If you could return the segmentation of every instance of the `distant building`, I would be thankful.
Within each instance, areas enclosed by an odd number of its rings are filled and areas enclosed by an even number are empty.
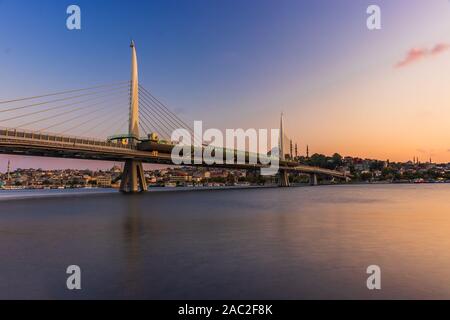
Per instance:
[[[154,176],[150,176],[146,179],[147,181],[147,183],[152,184],[158,183],[157,182],[157,178]]]
[[[95,179],[97,179],[97,186],[102,187],[111,187],[112,181],[111,177],[110,175],[107,175],[103,176],[99,176]]]
[[[217,170],[215,171],[211,171],[210,174],[210,178],[227,178],[229,175],[229,171],[227,170]],[[205,177],[206,179],[206,176]]]
[[[121,167],[116,165],[114,165],[111,170],[112,173],[121,173],[122,171]]]
[[[171,176],[170,178],[170,182],[173,183],[183,183],[192,182],[192,176],[184,175],[178,175],[176,176]]]

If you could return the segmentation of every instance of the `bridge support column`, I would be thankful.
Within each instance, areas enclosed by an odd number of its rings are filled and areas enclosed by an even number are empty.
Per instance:
[[[147,191],[147,186],[145,178],[142,163],[143,162],[130,159],[128,159],[125,163],[124,171],[123,171],[121,180],[120,191],[124,193],[135,193]]]
[[[318,184],[317,174],[310,174],[309,176],[309,180],[310,186],[317,186]]]
[[[279,170],[279,186],[282,187],[288,187],[290,186],[289,179],[289,175],[287,171],[288,170]]]

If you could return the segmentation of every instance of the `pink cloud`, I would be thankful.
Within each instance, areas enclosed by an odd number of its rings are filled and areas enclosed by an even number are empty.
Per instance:
[[[396,64],[396,67],[403,67],[416,61],[426,56],[427,54],[427,50],[422,48],[421,49],[417,48],[412,48],[414,49],[409,50],[405,58]]]
[[[405,58],[398,62],[394,67],[399,68],[404,67],[421,59],[442,53],[450,49],[450,44],[444,43],[439,43],[430,49],[424,48],[414,48],[409,50],[406,55]]]
[[[450,45],[445,43],[440,43],[436,45],[435,46],[431,51],[431,54],[438,54],[443,52],[449,49],[450,49]]]

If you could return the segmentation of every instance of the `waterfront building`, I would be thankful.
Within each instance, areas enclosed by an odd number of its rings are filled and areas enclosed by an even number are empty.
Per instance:
[[[110,175],[106,175],[102,176],[99,176],[95,179],[97,179],[97,186],[100,187],[107,187],[107,188],[111,187],[112,183],[112,180]]]

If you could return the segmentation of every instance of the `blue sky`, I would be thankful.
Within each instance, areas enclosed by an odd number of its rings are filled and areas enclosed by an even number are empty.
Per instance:
[[[82,10],[82,31],[68,31],[65,26],[66,7],[73,2],[59,1],[1,1],[0,32],[2,52],[1,96],[12,96],[43,91],[82,87],[88,84],[105,83],[129,78],[129,55],[128,44],[131,38],[135,39],[138,49],[141,82],[156,94],[170,102],[177,108],[184,109],[189,115],[202,116],[203,109],[215,106],[233,108],[236,101],[255,100],[264,95],[265,91],[285,85],[289,80],[303,78],[306,85],[319,74],[331,68],[337,61],[327,61],[330,47],[335,57],[343,56],[354,49],[341,45],[344,39],[358,33],[362,40],[363,28],[354,26],[365,25],[365,6],[362,1],[355,5],[353,1],[269,1],[265,0],[241,1],[211,1],[205,0],[183,1],[76,1]]]
[[[129,79],[130,69],[129,41],[135,39],[138,51],[141,83],[170,106],[182,117],[190,121],[203,119],[206,126],[222,128],[248,127],[267,128],[277,126],[280,111],[287,113],[287,126],[293,136],[304,144],[308,143],[316,146],[316,151],[331,152],[332,147],[344,154],[356,151],[344,148],[337,140],[333,146],[328,146],[309,123],[329,112],[334,113],[343,106],[324,106],[324,95],[345,85],[345,81],[365,79],[378,75],[381,71],[392,72],[391,67],[412,46],[447,41],[442,34],[448,24],[437,20],[449,16],[442,13],[446,0],[420,1],[416,0],[368,1],[339,0],[335,1],[314,0],[226,0],[102,1],[0,0],[0,100],[124,80]],[[378,32],[369,32],[366,27],[366,7],[374,2],[382,7],[383,29]],[[80,5],[82,12],[82,31],[70,31],[66,29],[66,7],[71,4]]]

